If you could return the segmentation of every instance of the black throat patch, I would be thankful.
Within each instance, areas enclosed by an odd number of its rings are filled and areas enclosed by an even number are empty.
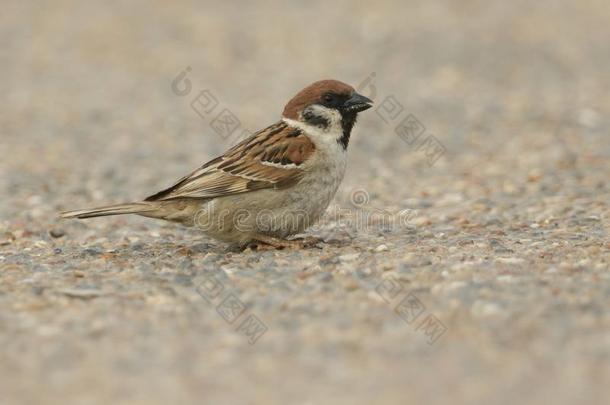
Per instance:
[[[347,149],[354,124],[355,125],[357,118],[357,113],[344,112],[342,115],[342,128],[343,132],[342,136],[338,140],[339,144],[341,144],[345,150]]]

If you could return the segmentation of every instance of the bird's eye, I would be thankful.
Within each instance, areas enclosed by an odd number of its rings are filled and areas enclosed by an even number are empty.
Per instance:
[[[326,94],[323,96],[323,100],[327,103],[330,103],[334,101],[334,96],[331,94]]]

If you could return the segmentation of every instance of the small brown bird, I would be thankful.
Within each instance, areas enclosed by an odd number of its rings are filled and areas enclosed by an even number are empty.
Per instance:
[[[357,114],[371,107],[372,101],[356,92],[353,87],[336,80],[322,80],[308,86],[291,99],[285,107],[280,121],[256,133],[228,150],[225,154],[210,161],[172,186],[149,197],[145,201],[61,213],[62,217],[80,219],[111,215],[134,214],[176,222],[189,226],[197,226],[205,233],[217,239],[244,247],[251,243],[279,248],[305,246],[314,243],[311,239],[287,240],[289,236],[301,233],[321,217],[333,198],[344,175],[346,167],[346,152]]]

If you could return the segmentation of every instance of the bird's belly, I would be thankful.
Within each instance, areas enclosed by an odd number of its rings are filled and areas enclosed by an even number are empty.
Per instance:
[[[245,243],[251,240],[254,235],[261,234],[282,238],[301,233],[320,219],[334,197],[343,176],[336,173],[327,176],[313,175],[305,176],[300,182],[289,189],[281,190],[268,189],[255,191],[245,194],[218,198],[206,204],[202,208],[201,212],[195,220],[195,224],[212,237],[229,242]]]

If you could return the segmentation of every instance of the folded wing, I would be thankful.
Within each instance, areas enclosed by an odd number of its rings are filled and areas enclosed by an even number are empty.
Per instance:
[[[281,121],[257,133],[233,147],[223,155],[207,163],[169,188],[147,198],[146,201],[157,201],[184,198],[198,198],[205,199],[237,194],[266,188],[277,189],[285,188],[293,185],[302,178],[304,166],[315,150],[314,144],[298,129],[289,126]]]

